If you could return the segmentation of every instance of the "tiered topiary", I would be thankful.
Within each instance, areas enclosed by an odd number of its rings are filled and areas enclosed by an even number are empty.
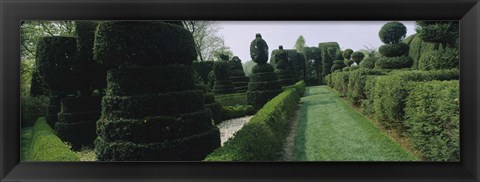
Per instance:
[[[235,88],[232,81],[229,76],[230,66],[228,62],[229,61],[225,61],[221,60],[223,61],[218,61],[214,62],[213,71],[215,76],[215,80],[212,92],[216,94],[224,94],[235,93]]]
[[[58,135],[58,137],[72,145],[73,149],[77,150],[82,148],[82,146],[92,146],[93,142],[96,137],[96,123],[100,116],[101,106],[101,96],[92,96],[94,86],[100,90],[105,83],[106,71],[98,64],[94,63],[92,50],[93,46],[96,27],[99,23],[88,21],[75,21],[75,30],[77,37],[77,64],[73,65],[71,71],[75,73],[74,80],[70,80],[77,84],[75,88],[80,92],[80,95],[76,97],[64,98],[61,101],[61,111],[58,115],[58,121],[55,125],[55,130]]]
[[[420,38],[426,42],[435,44],[439,44],[438,48],[427,52],[423,52],[419,58],[418,64],[418,68],[424,70],[439,69],[443,69],[458,68],[459,62],[458,44],[459,28],[458,21],[417,21],[417,31]]]
[[[334,61],[333,60],[333,64],[331,68],[331,72],[333,72],[337,70],[342,71],[342,70],[346,65],[344,63],[343,57],[338,55],[342,55],[342,53],[339,54],[338,50],[337,50],[334,48],[330,47],[327,51],[330,56]]]
[[[325,77],[325,76],[331,73],[331,68],[333,64],[333,60],[331,56],[328,53],[328,49],[332,47],[333,48],[337,50],[340,50],[340,47],[338,43],[336,42],[325,42],[323,43],[319,43],[319,48],[321,59],[322,65],[321,63],[322,71],[321,75],[322,77],[322,81]]]
[[[375,68],[392,69],[410,68],[413,64],[413,59],[408,56],[409,49],[408,45],[401,41],[405,38],[406,32],[406,27],[402,23],[398,22],[390,22],[384,25],[383,25],[379,32],[379,36],[381,40],[386,45],[382,45],[379,49],[380,54],[383,56],[377,60],[375,64]]]
[[[245,75],[241,61],[238,56],[234,56],[229,62],[230,66],[229,76],[232,81],[235,88],[236,92],[242,93],[247,91],[248,89],[248,84],[249,78],[245,76]]]
[[[107,76],[107,90],[102,102],[102,115],[97,124],[98,137],[95,142],[95,151],[99,161],[162,161],[185,160],[201,160],[212,151],[220,146],[220,137],[218,128],[214,126],[211,118],[210,111],[204,107],[204,96],[202,91],[196,89],[191,63],[197,57],[193,38],[189,32],[181,27],[160,22],[142,21],[121,21],[117,22],[103,22],[98,25],[95,41],[94,52],[94,59],[98,62],[115,68],[108,71]]]
[[[268,57],[268,46],[266,42],[262,38],[260,34],[256,34],[256,38],[251,42],[250,47],[250,54],[253,61],[258,64],[252,68],[252,74],[248,86],[247,97],[248,103],[254,107],[257,110],[263,107],[263,105],[276,96],[281,92],[281,84],[278,80],[277,76],[274,71],[274,69],[271,65],[267,63]]]
[[[294,75],[291,71],[295,69],[293,68],[292,70],[293,65],[290,60],[287,51],[286,52],[280,44],[278,51],[275,55],[274,61],[276,66],[275,67],[275,71],[282,86],[288,86],[292,85],[296,83],[296,80]]]
[[[50,37],[44,37],[40,38],[37,45],[36,60],[36,70],[45,83],[48,87],[50,92],[50,102],[46,117],[49,125],[53,128],[57,120],[57,113],[60,112],[60,99],[76,92],[75,87],[76,82],[73,82],[75,74],[72,73],[73,65],[77,65],[76,52],[76,38],[72,37],[56,36],[52,36]]]

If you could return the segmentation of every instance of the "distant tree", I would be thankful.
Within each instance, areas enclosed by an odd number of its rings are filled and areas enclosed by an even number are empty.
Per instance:
[[[298,52],[303,52],[303,50],[305,46],[305,40],[303,36],[301,34],[297,39],[295,43],[295,47],[294,47],[297,51]]]
[[[211,53],[215,50],[222,48],[224,46],[224,42],[223,38],[217,35],[219,28],[218,23],[214,21],[183,21],[184,27],[191,33],[193,37],[195,42],[195,46],[198,56],[197,61],[204,61],[213,59],[214,55]]]

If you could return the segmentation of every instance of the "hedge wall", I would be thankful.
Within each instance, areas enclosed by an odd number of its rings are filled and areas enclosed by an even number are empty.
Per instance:
[[[413,147],[420,151],[427,160],[438,161],[460,161],[460,141],[459,130],[460,124],[459,120],[460,116],[459,97],[459,83],[457,79],[453,81],[440,81],[418,82],[413,82],[409,85],[412,87],[406,100],[406,106],[405,113],[406,117],[405,124],[410,142],[413,144]]]
[[[347,96],[348,88],[349,77],[350,71],[348,72],[336,72],[329,75],[331,75],[329,79],[330,79],[330,86],[335,89],[339,92],[341,96]]]
[[[300,96],[296,89],[287,89],[270,101],[261,109],[254,116],[242,129],[235,134],[235,137],[226,142],[223,147],[219,148],[210,154],[205,160],[208,161],[272,161],[278,158],[286,136],[286,128],[287,121],[294,113],[300,100]]]
[[[30,149],[29,154],[29,159],[33,161],[80,161],[79,157],[75,153],[68,148],[71,148],[67,145],[60,139],[56,136],[52,128],[46,122],[45,118],[41,117],[35,122],[32,132],[32,137]]]
[[[416,71],[407,71],[403,70],[393,71],[389,74],[378,78],[373,92],[375,112],[375,118],[383,125],[388,128],[393,127],[403,130],[401,123],[403,121],[404,117],[405,100],[408,95],[409,91],[408,83],[412,81],[448,80],[454,80],[459,78],[459,69],[453,69],[451,70]]]
[[[347,89],[348,87],[347,94],[348,98],[352,101],[353,104],[357,105],[359,104],[361,100],[366,99],[366,94],[364,89],[366,82],[366,80],[367,76],[372,75],[384,75],[385,71],[381,70],[360,68],[360,69],[353,71],[350,72],[348,78],[349,79]]]

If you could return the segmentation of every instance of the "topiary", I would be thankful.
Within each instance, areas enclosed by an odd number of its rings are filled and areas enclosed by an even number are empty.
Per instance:
[[[345,49],[343,52],[343,56],[345,59],[350,60],[351,59],[351,55],[354,51],[351,49]]]
[[[376,57],[369,57],[365,59],[361,62],[360,61],[359,67],[364,68],[368,68],[373,69],[375,66],[375,62],[379,59]]]
[[[394,57],[399,56],[408,55],[409,50],[409,46],[406,44],[402,42],[397,43],[391,44],[386,44],[379,47],[379,51],[383,56],[390,57]]]
[[[230,80],[229,73],[230,66],[228,62],[224,61],[217,61],[215,62],[214,63],[213,69],[215,76],[215,80],[214,84],[213,89],[212,91],[216,94],[226,94],[235,92],[235,89],[233,85],[233,82]]]
[[[257,33],[256,36],[256,38],[251,42],[250,47],[250,54],[253,61],[258,64],[265,64],[268,60],[268,46],[265,40],[263,40],[261,34]]]
[[[193,38],[190,32],[178,26],[157,21],[111,21],[100,23],[96,32],[94,48],[94,60],[99,63],[113,67],[123,66],[127,67],[136,66],[165,65],[176,63],[185,64],[191,64],[193,60],[197,57]]]
[[[451,47],[456,47],[455,44],[457,38],[458,40],[459,34],[459,22],[457,21],[417,21],[416,23],[417,25],[416,30],[418,34],[419,37],[423,40],[427,42],[435,43],[439,43],[443,44],[448,45]]]
[[[287,52],[283,48],[283,46],[279,46],[279,50],[278,51],[275,55],[275,57],[274,61],[276,65],[275,73],[277,73],[280,83],[281,81],[282,86],[287,86],[295,84],[296,80],[295,81],[294,76],[291,71],[295,71],[294,65],[292,64]],[[296,56],[296,52],[295,50],[295,54]]]
[[[384,69],[395,69],[408,68],[412,66],[413,64],[413,60],[411,57],[407,56],[401,56],[399,57],[382,57],[378,59],[375,63],[375,68]]]
[[[390,22],[383,25],[378,34],[382,42],[383,42],[386,44],[391,44],[398,43],[404,39],[406,35],[407,30],[405,26],[401,23],[399,22]]]
[[[322,71],[321,69],[322,75],[321,73],[322,78],[323,78],[331,72],[331,68],[333,64],[333,60],[331,56],[328,53],[328,48],[332,47],[338,50],[341,48],[337,42],[325,42],[323,43],[319,43],[319,49],[316,51],[320,51],[320,52],[316,54],[320,54],[319,57],[315,65],[320,67],[320,59],[321,61],[321,65]]]
[[[424,70],[446,69],[454,68],[458,68],[459,64],[459,53],[457,49],[445,48],[447,49],[429,51],[421,55],[420,60],[419,58],[418,68]]]
[[[229,80],[229,64],[227,62],[221,61],[216,61],[215,63],[214,61],[213,69],[215,76],[216,80]]]
[[[365,55],[361,52],[357,51],[357,52],[352,53],[351,57],[354,62],[358,64],[364,59]]]

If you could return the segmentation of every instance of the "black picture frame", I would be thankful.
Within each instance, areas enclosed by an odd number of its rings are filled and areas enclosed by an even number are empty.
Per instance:
[[[479,99],[480,5],[479,0],[325,0],[321,1],[315,0],[187,0],[114,0],[0,0],[0,109],[0,181],[118,181],[122,180],[141,181],[281,181],[435,181],[476,182],[480,181]],[[237,162],[233,163],[223,162],[53,162],[46,163],[28,162],[19,162],[20,148],[20,98],[20,40],[20,20],[86,20],[142,20],[161,19],[184,20],[192,19],[205,20],[460,20],[461,68],[460,80],[461,162],[282,162]]]

